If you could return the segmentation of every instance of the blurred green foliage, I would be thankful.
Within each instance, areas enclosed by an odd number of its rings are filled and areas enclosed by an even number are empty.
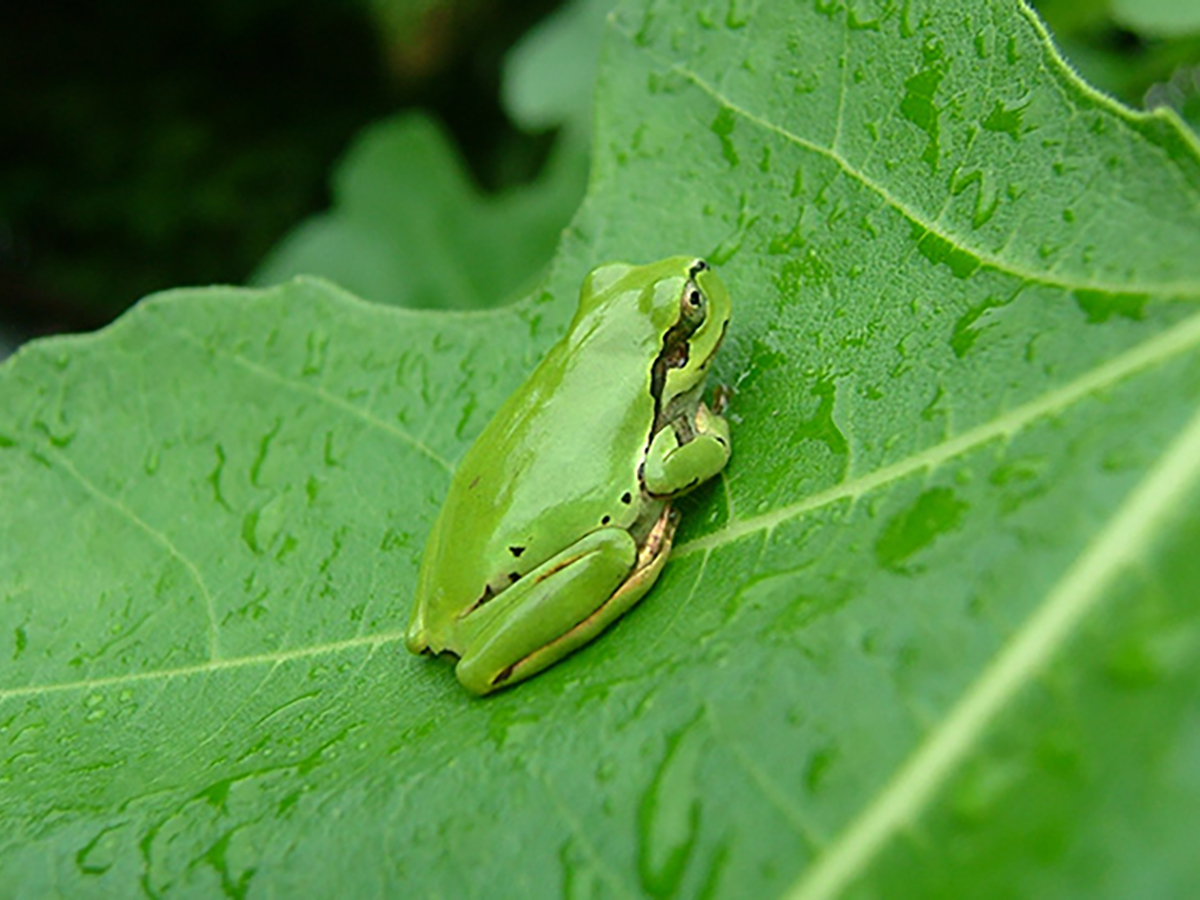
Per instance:
[[[10,6],[0,17],[0,200],[0,345],[34,333],[95,328],[150,291],[186,284],[268,282],[302,270],[324,274],[372,299],[409,305],[462,307],[497,304],[528,286],[544,265],[583,192],[587,166],[592,68],[608,0],[578,0],[554,11],[554,0],[403,0],[210,2],[176,7],[142,0],[119,0],[100,7],[79,2]],[[1200,0],[1037,0],[1037,7],[1064,53],[1090,83],[1134,107],[1170,105],[1200,128]],[[435,123],[412,127],[425,143],[412,155],[377,156],[366,151],[381,132],[371,126],[402,110],[423,110]],[[369,196],[376,176],[381,198],[405,184],[427,183],[420,203],[366,221],[344,193],[350,183]],[[462,259],[465,292],[431,270]],[[430,228],[434,207],[459,224]],[[395,248],[414,233],[427,242]],[[370,158],[374,172],[354,168]]]
[[[412,111],[375,125],[362,134],[337,170],[334,180],[335,209],[304,221],[271,252],[251,281],[260,286],[280,283],[297,275],[318,274],[369,300],[411,307],[461,309],[486,308],[526,291],[554,253],[560,233],[580,201],[587,178],[586,144],[563,141],[542,176],[533,183],[485,195],[472,183],[451,140],[432,118]]]
[[[1136,108],[1170,104],[1196,128],[1200,128],[1200,116],[1179,91],[1164,94],[1162,86],[1186,77],[1200,62],[1200,0],[1035,0],[1031,3],[1043,16],[1064,55],[1090,84]]]
[[[271,252],[251,280],[258,285],[276,284],[301,273],[321,275],[369,300],[411,307],[465,309],[493,307],[529,290],[552,257],[561,234],[581,200],[587,183],[593,85],[601,30],[612,0],[574,0],[535,27],[510,51],[505,62],[501,94],[507,114],[528,133],[559,131],[538,178],[496,191],[482,192],[462,163],[453,142],[433,119],[412,111],[365,130],[333,172],[334,207],[301,223]]]
[[[489,189],[521,181],[537,171],[546,153],[547,139],[528,138],[508,125],[497,100],[500,68],[507,48],[553,6],[553,0],[503,4],[495,0],[305,0],[161,4],[146,0],[118,0],[108,3],[7,4],[0,13],[0,253],[0,330],[28,334],[95,328],[150,291],[183,284],[242,282],[284,232],[328,202],[326,186],[332,164],[359,130],[402,107],[429,107],[448,124],[471,168]]]
[[[1171,37],[1183,37],[1200,33],[1200,4],[1193,0],[1111,0],[1111,11],[1115,20],[1135,32],[1148,36]]]

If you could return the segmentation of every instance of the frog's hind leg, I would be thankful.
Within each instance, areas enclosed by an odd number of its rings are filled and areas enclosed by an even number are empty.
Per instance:
[[[460,681],[473,692],[483,694],[517,682],[548,667],[597,635],[641,598],[653,584],[668,556],[677,517],[665,510],[640,552],[632,537],[623,529],[607,528],[593,532],[530,572],[489,602],[462,619],[471,634],[455,671]]]

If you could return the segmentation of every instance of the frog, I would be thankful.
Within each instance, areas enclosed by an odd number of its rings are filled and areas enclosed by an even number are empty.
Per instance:
[[[554,664],[605,630],[650,591],[667,562],[681,514],[673,501],[718,475],[729,462],[732,446],[723,391],[709,404],[703,400],[706,377],[731,321],[731,297],[719,276],[703,258],[678,256],[643,265],[609,263],[593,269],[582,282],[577,309],[567,331],[490,420],[454,469],[448,492],[425,545],[405,641],[411,653],[456,658],[455,673],[465,689],[480,696],[515,684]]]

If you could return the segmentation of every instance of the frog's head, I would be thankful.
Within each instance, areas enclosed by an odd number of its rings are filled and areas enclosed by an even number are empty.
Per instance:
[[[632,340],[652,365],[652,390],[664,403],[701,385],[728,326],[732,305],[726,287],[705,260],[679,256],[640,266],[614,262],[595,269],[584,282],[572,331],[590,337],[604,324],[610,333],[609,339],[620,343]]]
[[[686,392],[704,382],[710,364],[724,338],[731,315],[731,299],[723,283],[712,268],[702,259],[689,258],[686,262],[685,276],[678,291],[678,321],[666,334],[663,341],[663,360],[666,366],[665,379],[662,396],[664,401]]]

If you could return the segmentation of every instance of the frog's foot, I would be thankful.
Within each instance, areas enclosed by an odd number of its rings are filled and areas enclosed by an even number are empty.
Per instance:
[[[470,690],[480,695],[515,683],[546,668],[596,636],[640,599],[652,587],[668,556],[678,517],[667,507],[657,521],[640,550],[627,531],[609,527],[591,533],[529,573],[487,603],[466,614],[460,621],[469,635],[456,668],[458,679]]]
[[[718,416],[723,416],[730,403],[730,399],[734,392],[734,388],[721,384],[717,384],[713,391],[713,401],[711,407],[711,414]]]
[[[727,420],[702,402],[698,405],[693,421],[671,422],[656,434],[647,453],[642,475],[644,485],[650,494],[658,497],[679,495],[712,478],[726,466],[731,452],[730,432]]]

